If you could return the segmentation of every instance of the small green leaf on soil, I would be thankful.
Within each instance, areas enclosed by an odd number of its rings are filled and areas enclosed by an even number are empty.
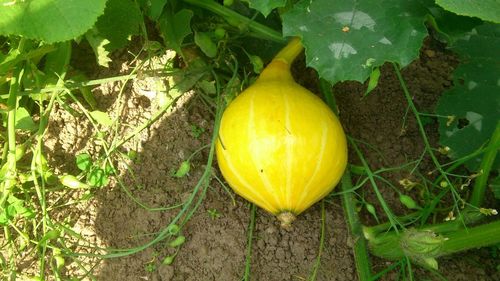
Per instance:
[[[179,226],[175,224],[172,224],[167,227],[167,229],[168,233],[172,235],[175,235],[179,233],[180,229],[180,227]]]
[[[80,170],[85,171],[89,170],[92,165],[92,160],[90,155],[86,153],[84,153],[76,156],[76,164],[77,166]]]
[[[190,170],[190,163],[187,159],[186,161],[183,161],[176,172],[175,172],[173,176],[177,178],[180,178],[185,176]]]
[[[182,246],[180,245],[184,244],[185,240],[186,240],[185,236],[181,235],[180,235],[173,240],[169,243],[169,246],[174,248],[177,247]]]
[[[101,125],[106,126],[111,126],[113,123],[112,119],[109,116],[106,112],[98,111],[97,110],[89,112],[90,116],[98,123]]]
[[[175,258],[174,254],[173,256],[168,256],[163,259],[162,264],[165,265],[171,265],[173,262]]]
[[[377,87],[380,76],[380,69],[381,68],[377,67],[373,69],[370,75],[370,76],[366,92],[365,91],[364,97],[369,96],[367,95]]]
[[[88,174],[87,179],[88,183],[93,186],[97,187],[101,187],[107,185],[109,181],[108,175],[107,175],[103,169],[97,168],[95,169],[94,169]]]

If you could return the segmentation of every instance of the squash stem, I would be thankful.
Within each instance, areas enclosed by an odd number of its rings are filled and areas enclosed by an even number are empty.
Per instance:
[[[278,220],[281,222],[281,227],[287,230],[291,229],[291,225],[292,223],[296,218],[296,216],[292,213],[288,211],[285,211],[277,215]]]
[[[301,43],[301,42],[300,38],[296,37],[294,37],[284,48],[280,50],[273,60],[280,60],[284,61],[289,65],[291,65],[295,59],[302,51],[304,49]]]

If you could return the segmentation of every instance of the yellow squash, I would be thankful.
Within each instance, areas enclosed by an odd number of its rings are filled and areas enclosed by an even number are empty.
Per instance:
[[[272,61],[263,71],[257,81],[233,100],[224,112],[221,121],[216,151],[219,167],[225,179],[235,192],[264,209],[278,216],[284,226],[289,225],[299,214],[328,194],[340,180],[347,163],[347,150],[345,134],[337,117],[322,100],[295,82],[290,71],[290,65],[302,49],[299,39],[293,39]]]

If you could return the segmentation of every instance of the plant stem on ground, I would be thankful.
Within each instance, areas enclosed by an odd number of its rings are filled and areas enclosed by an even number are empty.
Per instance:
[[[344,212],[347,218],[348,225],[350,229],[350,233],[354,242],[353,248],[354,252],[354,260],[355,260],[358,277],[360,281],[364,281],[371,280],[371,268],[368,251],[367,244],[363,234],[362,225],[356,210],[355,201],[352,192],[345,192],[341,195]],[[341,187],[343,191],[346,191],[352,188],[352,184],[349,171],[346,171],[342,179]]]
[[[371,268],[368,251],[367,244],[363,234],[362,225],[356,210],[356,205],[352,190],[353,187],[349,170],[346,170],[342,178],[341,183],[342,194],[341,196],[344,213],[347,218],[347,223],[349,227],[351,236],[354,243],[353,247],[354,255],[358,277],[360,281],[366,281],[371,280]],[[324,79],[320,79],[320,90],[326,102],[335,114],[338,115],[338,110],[334,94],[332,91],[332,85]]]
[[[412,258],[417,257],[421,259],[425,257],[438,257],[472,249],[493,245],[500,243],[500,221],[496,221],[491,223],[469,228],[464,228],[441,235],[441,234],[426,230],[407,230],[415,235],[398,235],[393,232],[380,235],[370,242],[371,251],[374,255],[391,260],[396,260],[408,255]],[[420,252],[415,251],[418,245]],[[412,244],[412,247],[407,246]]]

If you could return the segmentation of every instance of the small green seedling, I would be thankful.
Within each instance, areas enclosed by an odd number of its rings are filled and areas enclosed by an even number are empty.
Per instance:
[[[211,219],[214,220],[220,217],[222,215],[216,210],[218,209],[213,208],[215,209],[211,209],[207,210],[208,213]]]
[[[76,161],[77,167],[81,170],[86,173],[86,180],[89,185],[96,187],[101,187],[107,185],[109,182],[109,176],[115,172],[113,168],[108,164],[103,168],[92,161],[91,156],[87,153],[83,153],[76,156]]]
[[[170,265],[172,264],[174,260],[176,255],[173,255],[165,257],[163,261],[162,262],[163,265]]]
[[[173,177],[180,178],[185,176],[189,173],[190,169],[190,164],[189,160],[187,160],[182,162],[177,170],[173,175]]]
[[[152,262],[148,263],[145,266],[145,270],[150,273],[153,272],[155,272],[157,268],[155,264]]]
[[[205,131],[205,129],[193,124],[190,126],[191,132],[191,134],[198,140]]]

